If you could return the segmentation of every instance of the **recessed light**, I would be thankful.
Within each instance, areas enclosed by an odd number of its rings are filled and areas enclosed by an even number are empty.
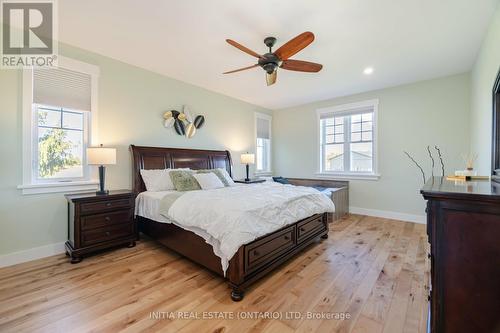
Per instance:
[[[374,71],[375,70],[371,67],[368,67],[364,69],[363,73],[366,75],[371,75]]]

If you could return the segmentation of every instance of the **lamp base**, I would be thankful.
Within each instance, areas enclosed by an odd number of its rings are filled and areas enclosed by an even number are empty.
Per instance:
[[[109,194],[109,190],[105,190],[101,191],[96,191],[96,195],[107,195]]]
[[[105,168],[102,164],[100,167],[99,165],[99,189],[100,190],[96,191],[96,195],[105,195],[109,194],[109,190],[105,190]]]

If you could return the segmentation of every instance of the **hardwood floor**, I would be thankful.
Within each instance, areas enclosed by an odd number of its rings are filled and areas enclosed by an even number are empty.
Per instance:
[[[79,264],[71,265],[65,256],[61,255],[0,269],[0,332],[114,332],[118,331],[133,332],[280,332],[426,332],[429,265],[426,254],[428,249],[424,225],[357,215],[352,215],[331,225],[330,238],[310,247],[253,287],[239,304],[232,302],[229,296],[229,288],[223,280],[185,259],[150,241],[141,241],[134,249],[123,248],[86,259]],[[308,319],[307,314],[317,316],[349,315],[349,319]],[[196,316],[201,319],[184,319]],[[274,320],[268,317],[282,316]],[[252,316],[256,319],[241,319]],[[211,315],[216,318],[202,318]]]

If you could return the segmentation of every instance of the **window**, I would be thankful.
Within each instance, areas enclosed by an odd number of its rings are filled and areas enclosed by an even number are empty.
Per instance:
[[[329,175],[342,176],[350,178],[364,178],[377,179],[376,150],[376,117],[378,101],[369,101],[339,106],[318,110],[319,126],[319,143],[320,147],[319,162],[319,175]]]
[[[60,56],[58,68],[36,68],[23,72],[23,185],[18,187],[23,190],[23,194],[28,194],[96,189],[96,182],[90,181],[90,171],[86,161],[86,148],[96,136],[90,131],[96,122],[97,114],[97,85],[98,67],[65,58]]]
[[[34,104],[35,115],[36,119],[36,126],[33,126],[35,142],[33,149],[34,171],[33,179],[37,182],[46,181],[79,179],[80,180],[88,178],[86,163],[85,149],[87,145],[89,112],[72,110],[59,107],[52,107],[38,104]]]
[[[272,119],[269,115],[257,113],[255,115],[256,139],[256,172],[262,174],[267,173],[271,173],[271,123]]]

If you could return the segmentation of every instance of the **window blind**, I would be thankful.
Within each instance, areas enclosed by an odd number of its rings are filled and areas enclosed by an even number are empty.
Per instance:
[[[48,69],[33,69],[33,102],[39,104],[61,107],[83,111],[91,111],[91,75],[62,68],[52,68]]]
[[[257,118],[257,138],[264,139],[270,139],[270,121],[266,119],[261,118]]]

